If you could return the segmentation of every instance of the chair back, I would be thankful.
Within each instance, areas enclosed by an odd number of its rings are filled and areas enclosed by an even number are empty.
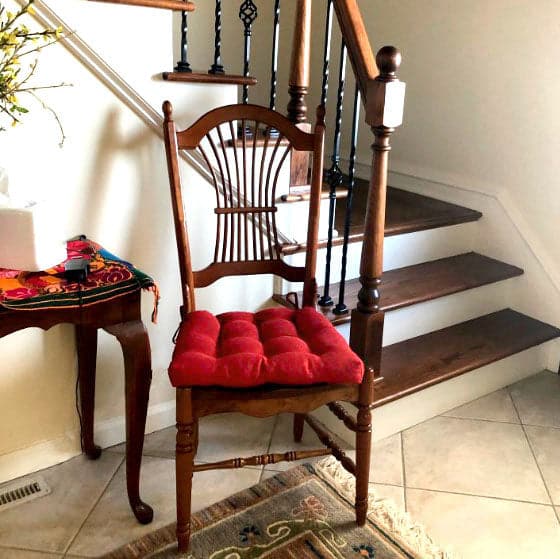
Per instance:
[[[304,283],[303,305],[314,305],[316,289],[315,274],[321,186],[323,169],[324,111],[321,107],[317,112],[317,123],[312,133],[305,133],[279,113],[257,105],[245,104],[225,106],[208,112],[187,129],[178,132],[172,117],[172,106],[167,100],[163,106],[164,116],[164,135],[180,268],[184,308],[189,312],[195,309],[194,288],[208,286],[223,276],[262,274],[273,274],[290,281]],[[283,262],[276,221],[276,192],[282,169],[289,168],[291,150],[309,152],[313,161],[312,166],[305,267],[292,266]],[[211,263],[202,270],[193,271],[188,229],[184,212],[181,177],[179,170],[179,150],[192,150],[198,152],[212,180],[216,198],[214,255]]]

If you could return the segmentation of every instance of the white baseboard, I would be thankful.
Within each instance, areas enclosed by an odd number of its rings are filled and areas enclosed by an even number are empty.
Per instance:
[[[0,484],[37,471],[63,462],[81,453],[78,433],[73,433],[69,432],[57,438],[35,444],[29,447],[17,450],[13,452],[0,456]]]
[[[0,483],[15,479],[20,477],[61,463],[81,454],[79,432],[67,432],[59,437],[46,441],[0,456]],[[95,443],[104,448],[124,442],[125,438],[125,415],[95,423]],[[146,428],[146,434],[175,425],[175,400],[152,405],[148,409]]]
[[[379,440],[406,429],[424,421],[537,373],[544,369],[550,342],[535,347],[421,391],[375,409],[373,413],[373,440]],[[355,437],[327,408],[321,408],[313,414],[331,431],[353,446]],[[350,414],[355,415],[356,409],[349,405]]]
[[[106,448],[124,442],[125,438],[125,415],[95,423],[95,437],[96,443],[103,448]],[[176,420],[175,415],[175,400],[169,401],[149,406],[146,424],[146,434],[166,428],[175,424]]]

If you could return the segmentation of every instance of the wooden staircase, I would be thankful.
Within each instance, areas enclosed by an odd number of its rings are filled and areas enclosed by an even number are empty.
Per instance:
[[[401,125],[405,86],[396,78],[401,59],[399,51],[392,47],[384,47],[374,57],[356,0],[334,0],[328,4],[334,9],[365,111],[365,122],[374,135],[372,172],[370,181],[355,180],[349,242],[367,245],[362,257],[362,278],[346,281],[346,299],[352,311],[360,298],[360,308],[355,312],[353,349],[367,362],[373,348],[377,351],[383,329],[384,314],[514,278],[524,274],[520,268],[475,252],[464,252],[433,260],[386,271],[382,275],[384,238],[476,222],[483,216],[478,211],[399,189],[386,187],[391,135]],[[559,337],[560,330],[508,308],[501,310],[385,346],[381,352],[381,366],[378,372],[379,355],[368,364],[376,380],[374,408]],[[288,117],[302,127],[308,126],[306,99],[309,84],[311,37],[310,0],[298,0],[290,72]],[[247,102],[247,87],[256,83],[247,73],[252,20],[245,22],[245,76],[177,72],[165,73],[166,80],[235,83],[244,86],[244,102]],[[290,192],[282,197],[286,203],[304,200],[309,197],[304,187],[309,160],[292,160]],[[325,189],[323,198],[337,198],[334,227],[338,233],[332,241],[332,246],[342,245],[346,210],[344,200],[347,190],[335,187],[335,191]],[[185,12],[194,10],[193,3],[176,0],[99,0],[109,2],[166,8]],[[219,61],[221,44],[221,7],[216,14],[215,64]],[[302,243],[286,243],[280,247],[285,257],[301,253],[307,247]],[[350,313],[339,315],[332,313],[332,307],[323,311],[336,326],[350,322]],[[272,78],[273,105],[276,98],[277,59],[273,65]],[[291,305],[284,294],[276,294],[273,299],[285,305]],[[329,55],[325,49],[324,78],[328,78]],[[186,51],[186,24],[181,43]],[[252,146],[263,145],[258,135]],[[323,85],[323,104],[326,99],[326,80]],[[277,17],[274,23],[275,36],[279,29]],[[337,170],[341,158],[338,150],[336,154]],[[326,239],[319,243],[319,248],[327,247]],[[338,284],[330,284],[333,292],[338,289]]]
[[[381,379],[376,383],[374,407],[378,407],[428,387],[479,368],[556,338],[560,337],[560,330],[509,308],[495,312],[390,345],[383,348],[381,362]],[[380,310],[389,312],[521,276],[523,269],[474,252],[461,254],[387,271],[382,275]],[[385,237],[472,222],[481,218],[482,214],[474,210],[402,190],[389,188]],[[357,200],[354,209],[357,223],[353,225],[351,242],[360,242],[363,237],[363,205],[363,200]],[[346,300],[355,305],[361,284],[357,278],[346,282]],[[327,307],[322,310],[335,326],[350,322],[350,313],[339,315],[333,313],[333,307]],[[300,251],[302,245],[285,245],[284,251],[289,254]],[[274,295],[276,301],[287,306],[291,305],[284,295]],[[337,291],[339,284],[331,284],[332,293]],[[335,244],[341,241],[336,237]]]

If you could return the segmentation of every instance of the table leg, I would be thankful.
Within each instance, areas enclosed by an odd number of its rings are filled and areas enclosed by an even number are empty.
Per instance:
[[[82,448],[84,452],[89,458],[94,460],[100,457],[101,453],[101,448],[94,443],[94,414],[95,394],[96,372],[97,328],[89,326],[76,325],[75,330],[77,348],[80,402],[81,416],[82,420],[81,425],[81,434]]]
[[[148,402],[151,379],[151,358],[149,340],[146,330],[141,320],[137,320],[105,327],[105,330],[117,338],[123,351],[125,369],[126,429],[126,465],[128,497],[132,510],[140,523],[147,524],[153,520],[153,509],[141,500],[139,492],[140,472]]]

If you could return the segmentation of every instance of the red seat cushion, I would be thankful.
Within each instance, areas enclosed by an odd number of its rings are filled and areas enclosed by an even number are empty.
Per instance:
[[[173,357],[169,370],[171,382],[175,387],[184,386],[252,387],[269,383],[285,385],[306,385],[318,383],[361,383],[365,367],[360,358],[350,350],[345,340],[325,317],[313,308],[307,307],[300,310],[281,308],[268,309],[257,313],[231,312],[215,316],[206,311],[190,312],[181,324]]]

